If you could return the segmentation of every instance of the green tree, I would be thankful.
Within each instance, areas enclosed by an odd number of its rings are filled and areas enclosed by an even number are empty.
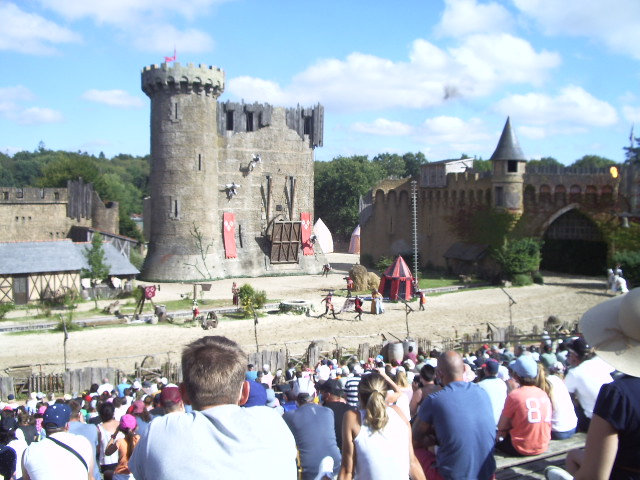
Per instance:
[[[96,309],[98,308],[96,291],[95,287],[98,282],[101,282],[107,278],[111,267],[105,262],[105,253],[103,247],[103,241],[102,237],[99,233],[95,233],[92,239],[91,247],[83,252],[88,263],[88,268],[83,270],[83,276],[86,278],[90,278],[93,291],[93,295]]]
[[[492,171],[492,162],[489,160],[484,160],[481,158],[477,158],[479,159],[474,159],[473,164],[473,171],[478,172],[488,172]]]
[[[616,162],[610,159],[603,157],[595,155],[585,155],[569,166],[571,167],[578,168],[606,168],[616,164]]]
[[[315,198],[315,212],[316,218],[322,218],[333,234],[346,239],[359,222],[359,197],[365,194],[378,182],[385,177],[386,173],[379,163],[370,162],[367,156],[342,157],[335,158],[329,162],[316,161],[314,165],[315,180],[314,184]]]
[[[378,165],[384,173],[386,177],[403,178],[406,176],[406,166],[404,158],[397,154],[383,153],[375,156],[372,160],[373,163]]]
[[[553,157],[543,157],[536,160],[529,160],[527,163],[527,167],[563,167],[562,163]]]
[[[493,255],[494,259],[501,265],[503,272],[511,278],[519,274],[530,274],[538,270],[541,259],[540,250],[541,246],[539,240],[530,237],[516,239],[512,238],[508,239],[502,247],[494,250]]]
[[[405,163],[405,176],[409,176],[415,179],[419,179],[420,175],[421,166],[428,162],[425,156],[422,152],[412,153],[408,152],[403,155],[403,159]]]
[[[640,164],[640,137],[635,137],[635,138],[631,135],[630,139],[632,140],[630,147],[622,147],[625,152],[625,163],[636,164]]]

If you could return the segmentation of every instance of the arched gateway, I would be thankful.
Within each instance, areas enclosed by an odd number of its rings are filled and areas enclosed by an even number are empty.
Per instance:
[[[550,223],[543,236],[544,244],[542,248],[542,256],[541,269],[572,274],[593,275],[604,274],[606,268],[607,250],[607,243],[603,240],[602,235],[596,224],[588,217],[574,208],[563,213]]]

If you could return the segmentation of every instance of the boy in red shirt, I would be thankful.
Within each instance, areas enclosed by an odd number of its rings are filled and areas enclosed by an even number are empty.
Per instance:
[[[503,411],[498,424],[498,443],[495,447],[510,456],[527,456],[541,454],[547,450],[551,436],[551,425],[552,409],[551,402],[546,392],[537,386],[546,382],[539,370],[536,362],[531,355],[523,354],[513,363],[512,368],[515,380],[522,386],[511,392],[507,397]]]

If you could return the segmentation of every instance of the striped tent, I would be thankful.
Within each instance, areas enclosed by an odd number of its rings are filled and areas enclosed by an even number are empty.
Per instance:
[[[379,286],[379,290],[383,297],[392,300],[396,300],[399,298],[406,300],[411,300],[413,293],[413,277],[411,271],[402,257],[398,256],[389,268],[383,273]]]

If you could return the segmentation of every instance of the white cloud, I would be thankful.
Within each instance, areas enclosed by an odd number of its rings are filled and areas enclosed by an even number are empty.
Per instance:
[[[458,117],[446,116],[438,116],[429,118],[424,121],[420,130],[420,134],[427,142],[435,144],[445,143],[446,144],[464,144],[487,140],[491,138],[486,132],[484,124],[480,118],[472,118],[466,121]]]
[[[83,93],[82,98],[91,101],[104,104],[115,107],[124,108],[135,108],[144,106],[145,102],[140,98],[122,90],[98,90],[92,89]]]
[[[29,54],[36,54],[47,55],[56,53],[55,44],[80,42],[80,38],[77,34],[50,21],[38,15],[25,12],[13,4],[0,2],[0,17],[2,21],[2,28],[0,28],[0,50],[6,50]]]
[[[132,43],[138,50],[159,53],[168,56],[172,56],[174,45],[177,49],[178,60],[179,62],[181,53],[201,53],[213,50],[214,42],[210,35],[197,29],[193,29],[179,30],[168,24],[157,24],[153,23],[143,28],[137,28],[129,33],[132,37]]]
[[[560,127],[566,131],[586,127],[603,127],[615,124],[618,120],[617,112],[610,104],[594,97],[581,87],[571,85],[562,89],[558,95],[552,96],[541,93],[532,93],[521,95],[511,95],[500,100],[496,105],[495,110],[503,114],[517,117],[520,124],[530,124],[541,127],[550,126]]]
[[[435,27],[435,31],[439,36],[454,37],[459,37],[474,33],[511,31],[513,24],[513,20],[511,14],[500,4],[492,2],[480,4],[475,0],[445,0],[445,9],[439,24]]]
[[[99,24],[111,24],[115,25],[136,22],[143,19],[151,20],[155,18],[168,17],[178,15],[190,20],[206,12],[217,5],[227,2],[229,0],[190,0],[186,1],[164,0],[110,0],[106,1],[98,0],[39,0],[42,5],[71,20],[77,20],[85,18],[90,18]]]
[[[515,129],[524,137],[532,139],[542,139],[546,137],[547,133],[544,128],[540,127],[530,126],[523,125],[525,126],[520,126]],[[536,157],[539,158],[541,157]]]
[[[163,0],[120,0],[98,1],[76,0],[39,0],[42,5],[71,20],[77,21],[88,18],[100,26],[111,26],[121,32],[123,42],[141,51],[170,55],[175,44],[179,53],[200,53],[210,51],[214,44],[212,37],[206,32],[191,28],[181,30],[170,24],[176,21],[177,17],[192,20],[215,6],[229,0],[195,0],[185,1]]]
[[[60,112],[47,108],[35,107],[31,107],[12,113],[11,118],[18,123],[24,125],[31,125],[47,123],[57,123],[62,121],[63,117]]]
[[[334,111],[357,111],[398,107],[411,108],[427,108],[440,105],[448,100],[459,97],[473,97],[487,95],[505,84],[520,83],[537,85],[547,77],[547,72],[560,64],[560,57],[555,53],[544,51],[537,53],[527,41],[507,34],[473,35],[465,39],[459,47],[444,50],[425,40],[414,40],[406,62],[391,60],[361,53],[352,53],[342,60],[332,58],[320,60],[295,76],[289,86],[281,86],[271,81],[252,77],[240,77],[227,81],[227,91],[236,97],[251,101],[265,101],[277,104],[315,103],[319,101]]]
[[[640,18],[640,2],[632,0],[514,0],[515,6],[520,9],[523,14],[534,19],[550,35],[567,35],[591,38],[603,43],[613,51],[629,55],[640,60],[640,30],[637,23]]]
[[[628,106],[622,106],[622,112],[624,117],[626,121],[640,124],[640,107]]]
[[[403,136],[411,134],[414,130],[412,126],[402,123],[403,122],[391,121],[383,118],[379,118],[370,123],[360,122],[354,123],[351,127],[352,130],[357,132],[375,135],[390,136]]]
[[[27,107],[23,106],[24,102],[32,101],[34,97],[33,93],[26,87],[19,85],[12,87],[6,87],[0,88],[0,115],[7,119],[23,125],[30,125],[46,123],[53,123],[62,121],[63,117],[60,112],[48,108],[36,107]]]

